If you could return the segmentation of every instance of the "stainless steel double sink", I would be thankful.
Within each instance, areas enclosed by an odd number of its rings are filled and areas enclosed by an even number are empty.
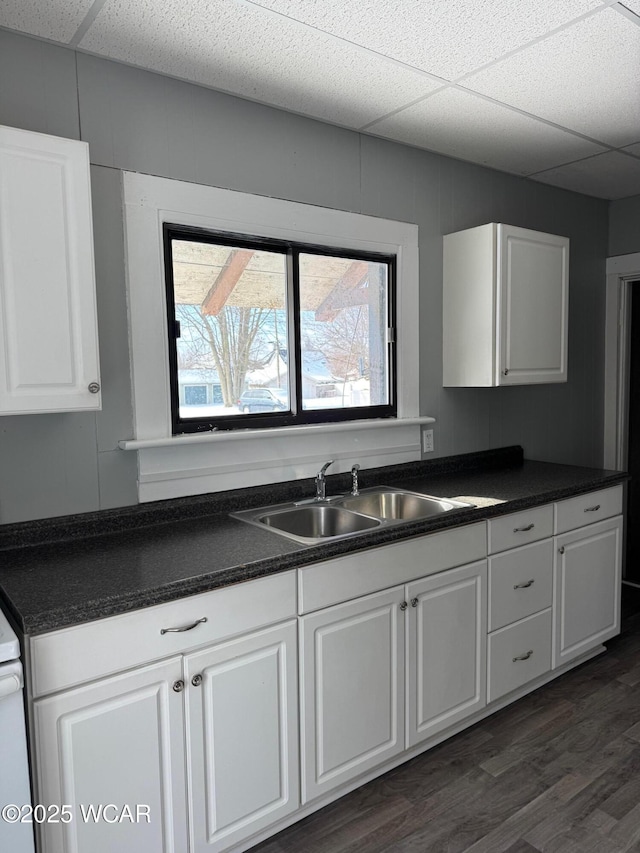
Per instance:
[[[472,508],[473,504],[430,496],[392,487],[382,486],[363,490],[356,495],[350,494],[332,497],[322,501],[312,500],[275,505],[231,513],[231,516],[247,523],[262,527],[303,544],[312,544],[328,540],[351,537],[382,527],[437,516],[457,509]]]

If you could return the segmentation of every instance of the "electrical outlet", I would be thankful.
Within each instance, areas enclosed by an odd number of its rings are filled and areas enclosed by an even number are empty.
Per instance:
[[[433,429],[423,430],[422,436],[423,438],[423,452],[427,453],[434,451],[434,438]]]

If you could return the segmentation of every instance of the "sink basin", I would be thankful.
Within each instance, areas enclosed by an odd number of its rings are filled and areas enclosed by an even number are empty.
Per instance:
[[[425,518],[442,514],[458,508],[470,505],[465,503],[428,496],[406,491],[388,488],[378,488],[367,490],[356,496],[347,496],[339,501],[339,505],[346,508],[385,520],[399,520],[406,521]]]
[[[315,540],[340,537],[371,529],[380,525],[379,520],[333,505],[316,505],[300,506],[289,509],[270,512],[255,517],[255,521],[275,529],[283,533],[298,537],[304,540]]]
[[[467,503],[423,495],[405,490],[382,486],[364,490],[358,495],[333,496],[320,504],[311,500],[300,503],[290,503],[234,512],[230,515],[244,522],[269,530],[303,544],[314,544],[329,540],[352,537],[372,530],[439,515],[453,510],[473,506]]]

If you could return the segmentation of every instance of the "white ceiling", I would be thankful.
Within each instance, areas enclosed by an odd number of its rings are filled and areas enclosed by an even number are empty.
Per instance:
[[[640,194],[640,0],[357,0],[177,0],[0,0],[0,26],[15,30],[357,130],[603,198],[614,199]]]

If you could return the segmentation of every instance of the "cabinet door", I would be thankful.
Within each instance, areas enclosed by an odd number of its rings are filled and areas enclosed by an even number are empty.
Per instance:
[[[500,305],[497,385],[563,382],[567,380],[567,351],[569,242],[567,238],[500,224],[498,235],[499,274],[498,293]]]
[[[88,151],[86,143],[0,126],[0,414],[100,409],[94,265]]]
[[[482,561],[407,585],[407,597],[409,601],[407,631],[407,747],[411,747],[481,709],[486,703],[487,563]]]
[[[166,661],[38,700],[34,704],[36,772],[36,802],[49,806],[70,806],[71,821],[49,822],[38,825],[41,853],[139,853],[144,850],[165,853],[185,853],[187,844],[182,693],[172,690],[174,683],[181,685],[182,659],[175,657]]]
[[[404,750],[404,704],[403,587],[398,587],[330,608],[301,618],[301,655],[302,703],[301,716],[303,802],[310,801],[383,763]]]
[[[622,517],[583,527],[579,530],[557,537],[554,574],[555,618],[553,668],[560,666],[619,633],[620,624],[621,553]]]
[[[191,853],[202,851],[220,851],[247,838],[295,810],[299,806],[298,761],[296,621],[291,621],[191,654],[185,658],[185,679],[187,683],[188,763],[191,817],[190,821]]]

